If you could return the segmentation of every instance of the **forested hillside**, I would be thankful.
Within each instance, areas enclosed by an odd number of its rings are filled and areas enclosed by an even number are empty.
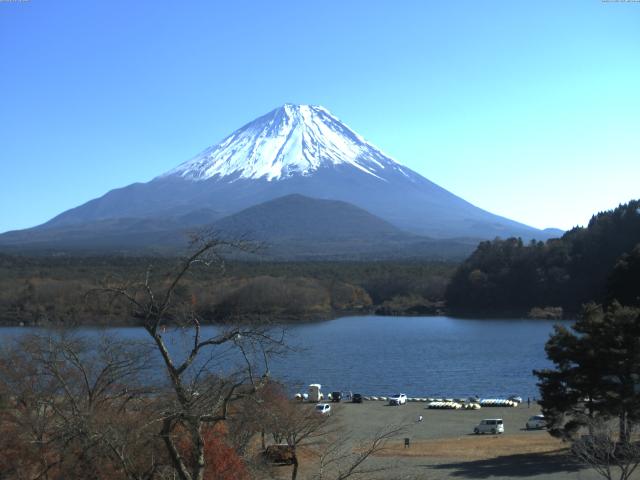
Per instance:
[[[204,322],[214,322],[254,320],[261,321],[294,321],[325,318],[352,313],[413,314],[429,314],[441,310],[446,286],[456,265],[451,262],[245,262],[226,262],[224,270],[217,268],[194,268],[184,282],[179,294],[196,308]],[[143,280],[149,267],[153,278],[161,283],[178,263],[178,259],[163,257],[37,257],[0,255],[0,324],[50,325],[97,324],[135,324],[136,320],[128,317],[122,304],[101,302],[86,294],[96,287]]]
[[[521,239],[513,238],[482,242],[471,256],[456,271],[446,291],[447,304],[450,311],[460,313],[525,313],[535,307],[555,306],[564,308],[565,314],[578,312],[582,304],[590,301],[607,302],[616,299],[627,305],[640,305],[640,200],[635,200],[610,211],[595,214],[586,228],[575,228],[558,239],[524,244]]]

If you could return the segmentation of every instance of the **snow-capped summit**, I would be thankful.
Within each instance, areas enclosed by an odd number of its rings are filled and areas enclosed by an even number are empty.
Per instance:
[[[326,109],[319,106],[285,104],[238,129],[218,144],[208,148],[194,158],[146,183],[136,183],[113,190],[100,197],[62,213],[40,227],[0,236],[0,244],[77,245],[81,246],[118,245],[124,248],[142,244],[167,245],[183,238],[186,230],[203,226],[240,226],[247,232],[277,232],[281,242],[283,235],[303,250],[314,243],[309,240],[310,232],[324,231],[334,241],[338,233],[351,238],[348,249],[334,252],[354,254],[352,247],[376,240],[385,231],[391,236],[416,235],[440,239],[491,239],[497,236],[543,239],[553,235],[480,209],[390,158],[345,125]],[[399,230],[394,233],[380,221]],[[281,217],[285,224],[273,220]]]
[[[322,168],[340,165],[349,165],[369,175],[384,180],[384,170],[392,169],[409,176],[409,171],[387,156],[348,127],[322,106],[285,104],[238,129],[219,143],[206,149],[195,157],[160,177],[177,176],[192,180],[204,180],[216,177],[230,181],[241,179],[264,179],[269,181],[285,179],[297,175],[307,176]]]

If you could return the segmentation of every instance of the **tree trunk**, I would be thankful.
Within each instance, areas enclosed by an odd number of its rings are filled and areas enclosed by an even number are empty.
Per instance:
[[[298,471],[298,465],[299,467],[297,455],[294,448],[293,455],[293,459],[292,457],[293,462],[293,466],[291,480],[296,480]]]
[[[204,478],[205,466],[205,461],[204,450],[205,446],[202,434],[202,423],[196,421],[192,428],[193,436],[194,452],[195,462],[193,476],[193,480],[201,480]]]
[[[619,439],[620,443],[626,445],[630,442],[630,438],[628,420],[628,416],[626,410],[622,410],[619,416]]]
[[[170,419],[165,419],[160,435],[163,439],[170,456],[171,460],[180,480],[193,480],[184,462],[184,460],[178,450],[171,437],[171,433],[172,423]]]

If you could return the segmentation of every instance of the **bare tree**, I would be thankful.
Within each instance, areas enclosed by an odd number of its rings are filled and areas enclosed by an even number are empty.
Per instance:
[[[313,474],[307,478],[315,480],[345,480],[351,478],[369,478],[374,473],[387,470],[389,466],[371,465],[369,461],[371,457],[385,448],[388,441],[405,432],[408,426],[388,426],[381,429],[369,440],[356,441],[334,421],[334,416],[330,417],[316,412],[313,405],[299,403],[287,399],[283,396],[271,395],[271,400],[261,413],[262,428],[269,432],[275,443],[288,447],[286,458],[290,458],[292,464],[291,479],[296,480],[299,473],[301,458],[307,458],[311,455],[317,458],[313,463]],[[305,450],[305,456],[300,455],[301,448]]]
[[[274,412],[280,411],[280,405],[284,402],[289,402],[284,386],[276,381],[270,380],[255,395],[242,399],[237,406],[236,412],[228,424],[228,433],[229,439],[239,454],[247,456],[251,453],[249,448],[256,435],[260,436],[261,450],[266,450],[266,437],[278,417]]]
[[[292,465],[291,479],[296,480],[300,464],[299,448],[303,446],[311,446],[326,438],[329,433],[328,428],[330,417],[316,412],[313,405],[299,403],[284,399],[280,402],[271,404],[264,419],[264,428],[269,431],[274,441],[279,444],[287,444],[291,455]]]
[[[206,332],[196,312],[194,301],[180,286],[193,268],[198,266],[223,265],[221,254],[230,249],[247,250],[247,245],[240,242],[231,242],[209,235],[194,239],[192,254],[182,261],[176,272],[160,281],[153,277],[150,267],[142,281],[108,285],[96,293],[107,294],[114,300],[124,300],[134,317],[139,319],[161,357],[161,362],[169,384],[170,395],[161,412],[161,436],[178,477],[182,480],[203,480],[205,472],[205,442],[202,428],[228,419],[231,402],[256,393],[266,383],[269,374],[268,360],[271,355],[279,352],[283,344],[283,336],[272,336],[268,330],[251,325],[230,327],[222,331]],[[172,351],[167,340],[167,329],[177,325],[189,344],[184,355]],[[181,439],[186,433],[190,449],[189,456],[180,449]]]
[[[153,477],[162,463],[154,441],[154,426],[142,412],[148,411],[148,402],[153,402],[141,380],[149,363],[143,346],[105,337],[98,342],[63,334],[56,336],[26,336],[0,357],[0,389],[8,393],[6,405],[0,412],[0,428],[5,439],[10,431],[11,442],[0,446],[0,462],[5,472],[12,472],[12,478],[58,478],[80,476],[84,478],[123,478],[131,480],[145,480]]]
[[[640,443],[631,439],[631,431],[629,431],[629,438],[620,440],[619,435],[609,422],[591,420],[588,424],[589,434],[581,437],[573,442],[571,452],[579,462],[594,470],[602,477],[608,480],[618,479],[623,480],[630,479],[640,463]]]
[[[406,431],[407,426],[388,426],[378,430],[372,439],[359,443],[355,442],[347,435],[340,435],[338,440],[334,441],[321,453],[317,472],[313,480],[345,480],[349,478],[369,478],[372,474],[387,470],[389,466],[369,466],[368,461],[373,456],[384,449],[388,441],[400,435]]]

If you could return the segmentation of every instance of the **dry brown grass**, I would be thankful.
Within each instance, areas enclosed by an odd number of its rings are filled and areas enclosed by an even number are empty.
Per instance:
[[[397,442],[388,445],[383,452],[378,452],[377,456],[388,457],[419,457],[442,458],[454,458],[462,460],[481,460],[516,454],[546,453],[559,452],[565,448],[561,441],[546,435],[533,436],[529,435],[510,435],[508,436],[469,436],[437,440],[424,440],[412,442],[409,448],[405,448],[403,443]]]

